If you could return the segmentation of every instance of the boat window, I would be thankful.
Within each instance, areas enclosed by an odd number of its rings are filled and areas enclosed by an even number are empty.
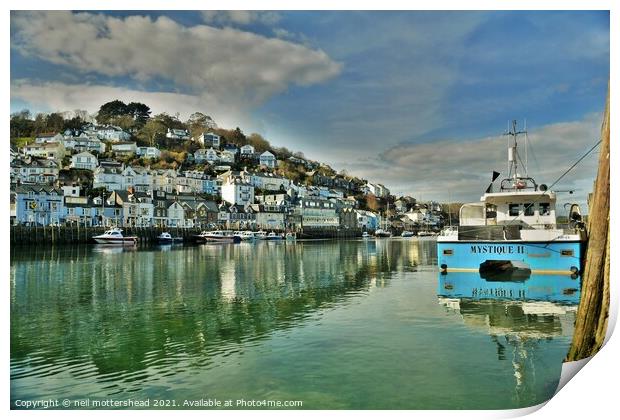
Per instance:
[[[539,213],[541,216],[545,216],[550,214],[550,204],[548,203],[539,203]]]
[[[533,216],[534,214],[534,203],[525,203],[524,206],[524,215],[527,216]]]
[[[519,214],[520,208],[520,204],[509,204],[509,216],[518,216]]]

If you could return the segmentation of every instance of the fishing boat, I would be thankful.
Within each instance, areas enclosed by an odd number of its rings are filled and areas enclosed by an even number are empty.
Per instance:
[[[519,157],[517,137],[526,131],[518,131],[514,120],[511,129],[506,133],[509,137],[508,159],[510,175],[499,182],[499,191],[493,191],[493,186],[500,173],[494,171],[491,182],[479,202],[467,203],[460,208],[459,225],[445,228],[437,238],[438,264],[442,272],[486,272],[491,268],[502,270],[529,270],[535,274],[567,274],[576,277],[582,270],[582,258],[586,236],[585,227],[577,204],[570,205],[569,222],[565,227],[556,223],[556,192],[551,191],[545,184],[539,184],[527,174],[527,158]],[[524,176],[517,170],[523,170]]]
[[[99,244],[114,245],[136,245],[138,237],[132,236],[123,236],[121,229],[117,228],[113,228],[106,230],[102,235],[93,236],[93,240]]]
[[[196,238],[199,242],[210,243],[216,242],[223,243],[241,243],[241,237],[235,234],[231,231],[215,230],[217,231],[205,231],[198,235],[197,234],[198,238]]]
[[[161,244],[165,244],[178,243],[183,242],[183,238],[181,237],[174,237],[168,232],[162,232],[161,234],[157,236],[157,242]]]

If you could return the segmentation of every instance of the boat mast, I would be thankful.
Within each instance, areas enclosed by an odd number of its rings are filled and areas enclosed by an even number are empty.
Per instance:
[[[518,162],[520,159],[518,152],[517,136],[520,134],[526,134],[526,131],[517,131],[517,121],[513,119],[512,126],[504,135],[510,136],[509,143],[508,153],[509,169],[509,177],[513,176],[512,177],[515,181],[518,177],[517,171],[518,169]],[[524,167],[526,176],[527,178],[527,164]]]

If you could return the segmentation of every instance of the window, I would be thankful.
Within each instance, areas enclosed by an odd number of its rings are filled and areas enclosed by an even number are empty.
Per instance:
[[[524,206],[524,215],[527,216],[533,216],[534,214],[534,203],[525,203]]]
[[[539,203],[539,213],[541,216],[545,216],[550,215],[550,204],[548,203]]]
[[[509,204],[509,216],[518,216],[519,214],[520,209],[520,205],[518,204]]]

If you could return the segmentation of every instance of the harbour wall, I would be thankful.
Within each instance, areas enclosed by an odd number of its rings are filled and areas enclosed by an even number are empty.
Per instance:
[[[92,237],[103,233],[108,228],[100,227],[66,226],[10,226],[10,245],[26,245],[45,246],[57,244],[77,244],[94,243]],[[174,237],[182,237],[185,242],[194,242],[194,236],[200,233],[203,229],[195,228],[179,228],[171,227],[167,228],[151,227],[122,227],[124,236],[137,236],[140,244],[157,243],[157,236],[166,230]],[[353,229],[305,229],[296,232],[298,239],[321,239],[350,238],[361,237],[361,231]]]

